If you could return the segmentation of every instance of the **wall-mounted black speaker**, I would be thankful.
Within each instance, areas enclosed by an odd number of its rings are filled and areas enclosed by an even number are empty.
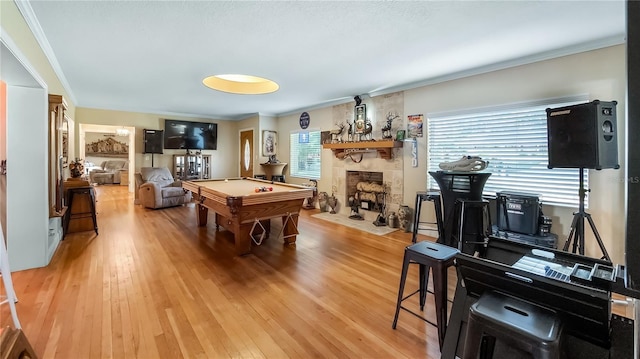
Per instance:
[[[144,129],[143,131],[144,149],[144,153],[161,154],[163,153],[163,130],[156,130]]]
[[[608,102],[596,100],[588,103],[562,107],[547,110],[548,153],[549,159],[548,168],[585,168],[590,169],[619,168],[618,157],[616,111],[617,101]]]

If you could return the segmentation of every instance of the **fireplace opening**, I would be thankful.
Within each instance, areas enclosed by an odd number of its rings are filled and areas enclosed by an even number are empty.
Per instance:
[[[347,171],[346,176],[346,201],[350,206],[355,202],[360,209],[381,212],[384,207],[386,193],[383,180],[383,172],[355,171]]]

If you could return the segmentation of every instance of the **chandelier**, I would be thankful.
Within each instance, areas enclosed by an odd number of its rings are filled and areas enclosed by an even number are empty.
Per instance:
[[[116,136],[128,136],[129,134],[129,130],[123,127],[121,128],[116,129]]]

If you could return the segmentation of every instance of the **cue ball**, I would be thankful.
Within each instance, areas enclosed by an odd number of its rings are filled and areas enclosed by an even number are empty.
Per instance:
[[[228,179],[225,179],[224,182],[228,182]]]

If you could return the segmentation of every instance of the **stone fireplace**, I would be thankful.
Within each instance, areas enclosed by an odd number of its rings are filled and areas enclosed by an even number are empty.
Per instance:
[[[374,153],[364,153],[362,161],[357,163],[349,159],[339,160],[334,159],[332,166],[332,190],[339,202],[337,210],[339,214],[348,216],[352,213],[348,203],[349,197],[354,195],[357,190],[356,187],[358,182],[369,182],[383,186],[386,193],[385,199],[387,216],[391,211],[396,212],[403,200],[403,162],[401,157],[401,153],[394,153],[393,158],[389,160],[380,158]],[[375,208],[365,209],[361,206],[359,213],[367,221],[374,222],[379,213],[379,209]],[[394,149],[394,152],[400,151],[403,149]],[[370,202],[364,206],[372,206]]]
[[[345,204],[348,205],[352,199],[359,201],[359,209],[379,212],[383,209],[385,201],[386,191],[383,180],[383,172],[355,171],[346,171],[346,191]]]
[[[385,198],[387,215],[391,212],[397,212],[404,199],[403,148],[391,148],[387,158],[383,158],[376,150],[359,152],[352,155],[339,158],[332,156],[332,187],[329,196],[333,193],[338,200],[337,212],[341,215],[349,216],[351,211],[348,202],[349,196],[353,194],[350,183],[354,181],[348,173],[354,172],[361,173],[376,173],[374,183],[382,183],[387,192]],[[381,129],[384,125],[384,121],[388,113],[396,113],[402,117],[401,111],[404,106],[404,92],[398,92],[372,98],[367,104],[368,118],[370,114],[373,125],[373,138],[379,140],[383,139]],[[354,113],[354,108],[352,103],[333,106],[332,113],[333,122],[337,124],[344,123],[346,119],[353,119]],[[374,222],[380,212],[376,210],[360,210],[359,213],[364,217],[365,221]],[[403,127],[403,123],[396,123],[393,128],[398,129]],[[366,143],[361,146],[366,148]]]

